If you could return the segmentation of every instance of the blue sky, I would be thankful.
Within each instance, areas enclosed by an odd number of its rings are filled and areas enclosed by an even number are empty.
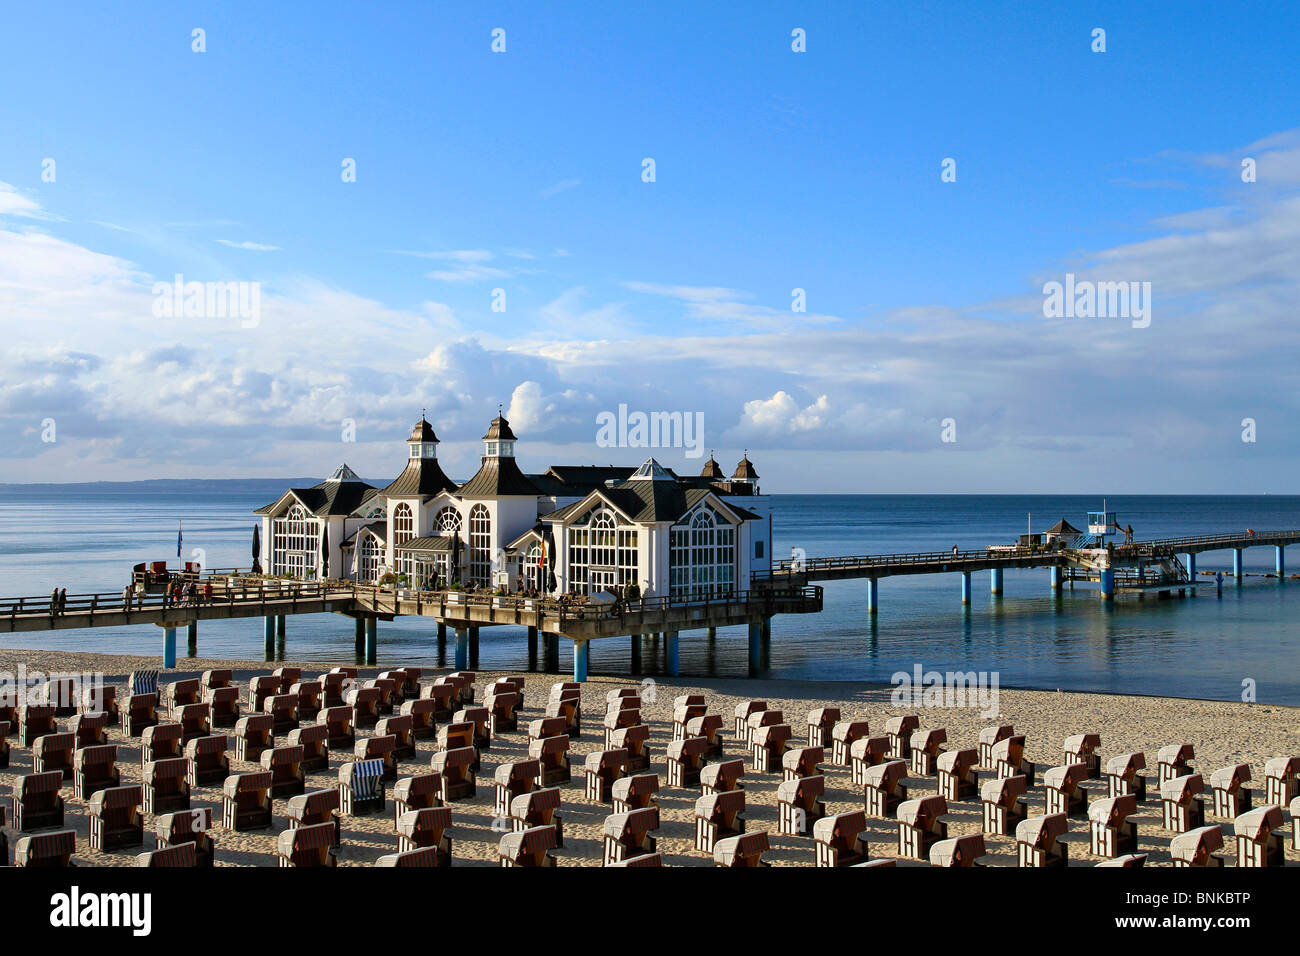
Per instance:
[[[0,480],[68,480],[70,467],[104,478],[327,473],[341,458],[375,478],[395,471],[410,421],[428,407],[454,474],[471,472],[482,427],[501,402],[520,426],[523,462],[639,460],[646,452],[595,447],[595,414],[618,406],[704,412],[707,442],[728,467],[749,447],[772,491],[1290,491],[1298,453],[1294,362],[1300,146],[1294,49],[1298,10],[1274,4],[825,3],[806,13],[786,4],[594,4],[200,4],[135,4],[125,13],[85,3],[13,7],[0,40],[0,318],[12,347],[0,364],[0,431],[9,447]],[[258,326],[152,317],[150,287],[180,271],[188,280],[260,282],[264,305]],[[1153,283],[1151,328],[1116,319],[1045,319],[1041,285],[1066,274]],[[655,453],[674,468],[695,466],[678,448]],[[339,447],[342,419],[357,421],[357,443]],[[1241,182],[1240,160],[1257,158],[1258,182]],[[807,313],[790,311],[792,288],[806,289]],[[1244,417],[1257,420],[1257,442],[1240,441]],[[956,159],[957,182],[941,182],[941,161]],[[492,29],[506,30],[506,53],[491,52]],[[793,28],[806,30],[807,52],[791,51]],[[955,420],[957,442],[940,442],[943,419]],[[206,53],[191,51],[193,28],[206,30]],[[1091,51],[1093,28],[1106,29],[1106,52]],[[356,159],[356,182],[341,182],[343,159]],[[40,441],[45,418],[58,423],[57,441]],[[656,160],[656,182],[642,182],[643,158]],[[56,160],[56,181],[42,182],[43,159]],[[507,292],[505,313],[490,310],[496,288]]]

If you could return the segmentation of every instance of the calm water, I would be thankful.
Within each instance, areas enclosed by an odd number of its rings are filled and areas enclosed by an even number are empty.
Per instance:
[[[1292,623],[1300,609],[1300,583],[1248,576],[1243,586],[1203,587],[1195,600],[1122,599],[1106,607],[1091,589],[1051,597],[1046,569],[1006,572],[1004,598],[990,597],[987,574],[975,576],[973,606],[962,609],[958,574],[882,579],[879,614],[869,621],[862,580],[826,584],[826,609],[821,615],[777,617],[773,623],[768,676],[853,681],[887,681],[893,672],[920,664],[928,669],[1000,671],[1002,685],[1236,699],[1245,677],[1257,681],[1259,701],[1300,705],[1300,666]],[[276,497],[280,483],[234,482],[177,491],[93,491],[59,488],[0,490],[0,596],[47,593],[56,585],[75,591],[120,590],[133,563],[175,557],[177,518],[184,519],[186,554],[202,548],[208,567],[248,566],[253,510]],[[801,546],[809,556],[962,548],[1009,542],[1024,529],[1028,511],[1040,530],[1063,516],[1078,527],[1097,498],[1037,496],[774,496],[775,554]],[[1300,497],[1143,497],[1109,497],[1108,506],[1141,537],[1300,527]],[[161,654],[161,632],[154,626],[0,636],[0,646]],[[335,663],[354,660],[352,621],[339,615],[290,617],[284,658]],[[744,676],[747,664],[746,632],[723,628],[712,645],[701,632],[683,632],[680,648],[683,675]],[[380,663],[441,664],[433,624],[414,619],[380,624]],[[262,622],[201,622],[197,649],[203,657],[262,658]],[[527,668],[528,661],[523,629],[500,627],[481,631],[479,668]],[[631,663],[628,638],[594,642],[591,671],[627,671]],[[1273,548],[1247,550],[1246,571],[1273,571]],[[644,645],[642,671],[653,674],[662,667],[662,646]],[[1231,552],[1202,553],[1199,568],[1230,568]],[[570,644],[561,640],[559,668],[571,668]],[[1300,548],[1291,561],[1300,572]]]

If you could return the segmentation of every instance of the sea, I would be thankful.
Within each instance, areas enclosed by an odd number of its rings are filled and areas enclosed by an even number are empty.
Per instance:
[[[1239,586],[1230,576],[1231,551],[1201,553],[1198,568],[1226,572],[1222,589],[1204,575],[1195,598],[1102,601],[1093,587],[1052,594],[1047,569],[1006,570],[1002,597],[991,596],[988,573],[974,575],[972,604],[962,607],[958,573],[887,578],[880,580],[878,613],[868,615],[865,580],[826,583],[822,614],[776,616],[761,677],[851,682],[887,682],[899,671],[996,672],[999,686],[1230,700],[1253,694],[1259,702],[1300,706],[1300,660],[1295,625],[1300,607],[1300,582],[1274,577],[1274,548],[1260,547],[1245,551],[1245,577]],[[138,561],[177,560],[178,528],[183,556],[210,568],[249,567],[254,509],[273,501],[290,482],[284,480],[170,481],[136,483],[0,486],[0,600],[66,587],[69,593],[119,592]],[[808,557],[976,548],[1011,543],[1028,527],[1041,531],[1063,517],[1078,528],[1104,498],[1087,496],[773,495],[774,555],[801,549]],[[1141,538],[1300,528],[1300,496],[1107,496],[1104,504]],[[340,615],[290,616],[285,640],[267,653],[261,619],[201,622],[191,657],[290,660],[326,664],[356,662],[353,621]],[[0,635],[0,647],[161,655],[162,631],[151,625]],[[680,634],[680,671],[683,677],[744,677],[749,671],[745,628],[723,628],[711,641],[701,629]],[[379,624],[378,662],[433,667],[449,664],[431,620],[401,619]],[[480,633],[478,668],[571,671],[572,644],[560,639],[559,658],[530,657],[524,628],[484,627]],[[632,674],[631,637],[592,642],[590,672]],[[664,671],[664,642],[642,640],[638,674],[655,675]],[[1300,548],[1292,561],[1300,572]]]

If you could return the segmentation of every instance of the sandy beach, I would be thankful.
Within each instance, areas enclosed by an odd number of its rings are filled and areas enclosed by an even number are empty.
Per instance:
[[[581,756],[604,747],[601,725],[607,692],[618,687],[639,687],[643,699],[642,718],[650,727],[651,771],[660,773],[658,848],[669,866],[709,866],[712,859],[694,849],[693,807],[700,791],[667,788],[663,756],[671,735],[673,699],[688,692],[705,695],[710,713],[723,714],[726,757],[746,759],[747,829],[768,831],[772,848],[765,858],[774,865],[807,866],[815,862],[812,837],[778,834],[776,794],[781,774],[754,774],[746,751],[731,734],[733,708],[740,701],[758,697],[782,712],[794,731],[793,746],[806,744],[807,712],[821,706],[839,706],[845,719],[863,718],[880,734],[889,715],[919,713],[922,728],[946,727],[949,748],[975,747],[979,729],[993,723],[1009,723],[1027,737],[1027,757],[1041,767],[1061,764],[1063,739],[1072,733],[1100,733],[1102,756],[1144,750],[1152,777],[1158,747],[1188,741],[1196,747],[1195,771],[1205,775],[1226,764],[1250,763],[1257,807],[1263,800],[1264,762],[1271,757],[1300,753],[1300,709],[1256,704],[1001,689],[998,716],[986,719],[976,708],[896,708],[890,704],[890,686],[779,680],[645,680],[593,677],[582,689],[583,736],[570,747],[575,779],[563,787],[564,846],[554,852],[559,866],[601,864],[601,824],[612,808],[584,799]],[[454,865],[496,865],[499,830],[493,830],[493,771],[498,764],[527,757],[527,722],[543,714],[551,684],[564,677],[550,674],[523,674],[527,684],[519,731],[495,738],[482,756],[477,797],[451,804]],[[0,672],[102,672],[109,683],[122,684],[132,668],[158,667],[157,658],[0,650]],[[363,866],[398,848],[390,814],[343,818],[339,865]],[[275,835],[284,828],[283,801],[276,801],[274,829],[255,833],[215,832],[218,866],[272,866]],[[104,854],[89,851],[86,802],[73,797],[70,783],[64,787],[67,826],[78,831],[77,865],[133,866],[136,853],[154,848],[148,816],[143,847]],[[1137,813],[1140,851],[1150,854],[1147,865],[1169,865],[1169,832],[1162,828],[1158,800],[1148,800]],[[849,769],[829,763],[824,763],[827,814],[862,808],[862,790],[851,783]],[[267,662],[188,659],[159,678],[161,683],[193,676],[208,668],[230,667],[245,693],[250,676],[271,671]],[[109,742],[117,745],[123,784],[140,781],[139,742],[114,726]],[[950,804],[947,820],[951,837],[981,831],[980,803],[970,799]],[[872,858],[898,856],[894,822],[869,818],[868,838]],[[1068,836],[1070,865],[1090,867],[1102,859],[1089,853],[1086,820],[1072,817]],[[12,739],[11,765],[0,773],[0,795],[12,795],[17,776],[31,772],[31,752]],[[1015,866],[1013,838],[987,835],[988,865]],[[337,765],[352,755],[331,754],[331,770],[307,775],[307,790],[334,787]],[[220,785],[208,785],[193,791],[193,807],[209,806],[220,819]],[[400,776],[426,770],[436,743],[419,741],[417,760],[402,762]],[[907,779],[911,796],[936,793],[935,777]],[[1040,783],[1027,796],[1031,815],[1045,812]],[[502,673],[477,672],[478,697]],[[1089,798],[1105,797],[1105,780],[1086,781]],[[1231,866],[1236,855],[1229,824],[1223,852]],[[1287,865],[1300,865],[1287,832]],[[231,745],[231,772],[258,769],[235,761]],[[326,669],[317,664],[302,668],[309,677]],[[363,677],[397,665],[363,669]],[[9,819],[10,854],[17,836]],[[423,682],[445,672],[424,670]],[[1226,822],[1212,816],[1208,805],[1206,823]],[[992,775],[982,768],[981,782]]]

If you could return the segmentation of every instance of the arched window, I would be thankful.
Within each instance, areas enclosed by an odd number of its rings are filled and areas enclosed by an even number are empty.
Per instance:
[[[439,511],[434,521],[434,534],[438,536],[445,536],[454,537],[459,535],[462,524],[461,514],[453,506],[446,506]]]
[[[383,550],[378,540],[373,534],[364,531],[359,537],[357,548],[356,569],[355,573],[358,583],[372,583],[378,578],[378,572],[383,560]]]
[[[695,598],[727,593],[734,589],[735,575],[735,529],[706,504],[672,529],[670,539],[670,596]]]
[[[567,586],[570,591],[586,594],[639,582],[639,569],[636,528],[618,519],[613,511],[603,508],[597,508],[581,516],[567,530],[568,552]]]
[[[524,555],[521,571],[524,586],[531,589],[544,590],[544,582],[542,578],[542,570],[540,566],[542,548],[540,542],[534,542]]]
[[[484,504],[475,504],[470,513],[469,522],[470,580],[482,585],[491,584],[492,542],[490,513]]]
[[[393,522],[393,535],[394,547],[399,546],[415,536],[413,511],[408,504],[400,503],[394,511]]]
[[[272,521],[272,541],[271,574],[286,574],[296,577],[303,576],[307,570],[316,568],[319,560],[320,540],[320,522],[312,517],[301,504],[295,503],[279,518]]]

